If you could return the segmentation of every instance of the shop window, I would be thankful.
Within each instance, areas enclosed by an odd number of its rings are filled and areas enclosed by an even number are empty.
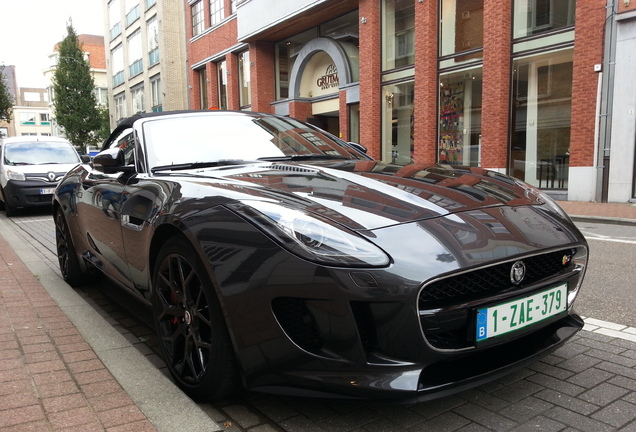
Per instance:
[[[383,70],[388,70],[408,66],[414,64],[414,35],[415,19],[414,0],[383,0],[382,27]]]
[[[513,61],[512,115],[512,129],[509,171],[512,175],[538,187],[560,189],[567,188],[569,164],[569,150],[571,123],[573,64],[573,49],[565,49],[556,51],[518,58]]]
[[[414,107],[414,83],[411,81],[403,83],[384,86],[382,91],[383,117],[383,125],[382,132],[383,136],[382,157],[382,161],[403,164],[411,163],[413,159]]]
[[[438,159],[440,163],[471,166],[480,166],[481,154],[482,85],[482,66],[474,68],[440,74],[440,80],[438,136]]]
[[[21,125],[35,125],[36,123],[36,113],[22,112],[19,115]]]
[[[574,26],[575,22],[575,18],[576,0],[515,0],[514,3],[513,33],[515,38],[530,36],[561,29],[567,27]]]

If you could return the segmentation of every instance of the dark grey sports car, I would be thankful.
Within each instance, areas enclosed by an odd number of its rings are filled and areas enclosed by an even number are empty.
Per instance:
[[[296,119],[246,112],[198,111],[135,115],[119,125],[90,165],[79,165],[68,173],[55,191],[54,206],[58,255],[63,276],[73,287],[87,282],[96,273],[105,275],[151,305],[162,350],[173,378],[186,393],[197,399],[219,398],[241,389],[310,396],[414,401],[443,396],[493,379],[524,366],[562,345],[584,325],[572,309],[586,268],[588,249],[585,239],[559,207],[539,190],[508,176],[483,169],[426,164],[399,166],[373,161],[357,148]]]

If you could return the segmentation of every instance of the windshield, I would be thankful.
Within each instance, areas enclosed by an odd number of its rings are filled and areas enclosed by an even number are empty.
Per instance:
[[[32,142],[6,143],[5,146],[4,163],[8,165],[29,165],[52,164],[75,164],[80,162],[78,154],[70,144],[65,142],[50,142],[34,141]]]
[[[197,163],[201,164],[209,162],[268,159],[275,160],[300,156],[304,157],[362,159],[362,155],[348,147],[339,139],[311,126],[290,118],[271,116],[256,117],[233,113],[220,114],[214,115],[194,115],[145,121],[143,128],[143,132],[146,143],[150,168]]]

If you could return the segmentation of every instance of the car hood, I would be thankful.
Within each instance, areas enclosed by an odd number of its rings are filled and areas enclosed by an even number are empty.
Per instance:
[[[339,161],[335,163],[303,164],[285,163],[267,163],[226,167],[221,169],[197,171],[196,176],[214,179],[215,186],[233,190],[235,194],[228,195],[245,203],[252,199],[271,200],[326,216],[352,229],[373,229],[397,224],[446,216],[455,213],[500,206],[521,206],[543,204],[535,189],[508,176],[480,168],[415,164],[404,166],[387,164],[374,161]]]
[[[80,163],[79,159],[76,163],[66,164],[55,163],[47,164],[14,165],[5,165],[5,169],[26,174],[38,174],[51,172],[58,173],[65,173]]]

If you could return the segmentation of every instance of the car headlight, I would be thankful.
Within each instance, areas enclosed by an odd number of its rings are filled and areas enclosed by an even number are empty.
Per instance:
[[[338,266],[365,267],[380,267],[388,265],[390,261],[386,253],[366,239],[342,226],[328,219],[315,214],[287,207],[276,203],[260,201],[248,201],[239,206],[230,206],[235,210],[254,222],[259,227],[276,239],[280,244],[291,252],[304,258],[327,265]]]
[[[11,180],[24,181],[26,180],[25,174],[19,171],[14,171],[9,169],[6,172],[7,179]]]

